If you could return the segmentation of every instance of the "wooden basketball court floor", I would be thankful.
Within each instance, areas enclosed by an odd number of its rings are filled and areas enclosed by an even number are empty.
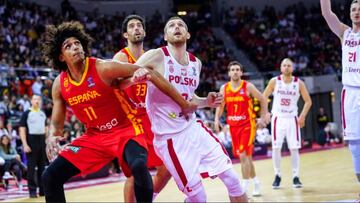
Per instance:
[[[262,196],[258,197],[251,197],[250,202],[334,202],[338,201],[343,202],[353,202],[357,199],[360,191],[360,187],[357,183],[353,170],[351,155],[347,147],[301,154],[300,171],[300,178],[304,187],[300,189],[292,188],[291,165],[289,156],[283,157],[281,165],[282,167],[282,180],[280,189],[274,191],[271,186],[274,176],[273,171],[272,160],[270,159],[255,161],[255,166],[258,177],[262,185]],[[114,183],[65,191],[68,202],[123,202],[123,190],[124,182]],[[207,193],[208,201],[213,202],[225,202],[229,201],[225,187],[218,178],[214,180],[208,179],[203,180],[204,185]],[[177,188],[174,181],[172,179],[162,192],[158,196],[156,202],[183,202],[184,196]],[[10,200],[13,202],[44,202],[44,198],[34,199],[25,198],[21,199]],[[236,170],[240,175],[240,164],[234,164]],[[249,193],[251,194],[252,186]]]

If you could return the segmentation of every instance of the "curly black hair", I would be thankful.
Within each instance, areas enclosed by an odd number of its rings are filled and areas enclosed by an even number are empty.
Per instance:
[[[84,27],[80,22],[76,21],[71,21],[69,22],[64,22],[57,26],[53,25],[49,25],[46,27],[45,38],[42,47],[43,54],[45,61],[51,65],[53,69],[61,71],[66,71],[67,67],[66,63],[60,61],[59,58],[61,51],[62,44],[67,38],[74,37],[79,40],[84,50],[86,56],[90,56],[90,46],[93,40],[90,35],[86,33]]]

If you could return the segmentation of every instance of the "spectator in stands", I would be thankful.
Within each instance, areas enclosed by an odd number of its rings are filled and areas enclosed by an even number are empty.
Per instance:
[[[44,196],[44,191],[41,176],[44,170],[46,163],[45,139],[47,131],[46,122],[46,117],[45,113],[41,109],[41,103],[42,99],[40,95],[33,95],[31,101],[31,108],[24,112],[21,118],[19,131],[21,139],[27,159],[28,175],[28,182],[29,194],[31,198],[37,198],[37,187],[41,188],[39,192],[40,196]],[[35,177],[35,169],[37,166],[37,177]]]
[[[0,157],[2,157],[5,161],[4,170],[5,172],[3,178],[5,180],[13,178],[13,176],[9,173],[11,172],[15,174],[19,190],[22,190],[23,187],[21,182],[22,180],[22,176],[26,169],[25,165],[21,162],[21,158],[19,154],[18,155],[15,149],[15,148],[11,146],[10,142],[11,138],[7,135],[2,135],[0,138]]]
[[[41,92],[43,85],[43,83],[40,76],[37,76],[35,81],[32,85],[32,92],[33,94],[42,95],[42,90]]]
[[[31,104],[29,100],[29,98],[27,94],[24,94],[23,97],[20,98],[17,102],[17,104],[21,105],[24,112],[25,111],[26,111],[30,108]]]
[[[319,110],[317,117],[317,122],[319,130],[317,141],[318,144],[322,146],[326,143],[327,137],[327,133],[325,132],[325,128],[329,121],[329,119],[323,107],[320,107]]]

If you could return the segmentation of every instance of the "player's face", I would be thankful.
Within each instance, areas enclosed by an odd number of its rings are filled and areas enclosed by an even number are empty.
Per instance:
[[[141,22],[137,19],[131,19],[127,24],[127,32],[123,34],[125,38],[132,43],[141,43],[144,41],[145,33],[144,28]]]
[[[287,76],[291,76],[293,71],[293,63],[289,60],[283,60],[281,64],[281,73]]]
[[[81,62],[85,59],[85,54],[81,43],[78,39],[74,37],[70,37],[70,38],[65,39],[62,45],[61,49],[61,53],[59,57],[60,61],[64,62],[67,64],[75,64]]]
[[[173,44],[184,44],[190,38],[190,34],[188,32],[187,26],[183,20],[179,19],[173,19],[166,24],[165,29],[165,33],[164,37],[166,42]]]
[[[350,17],[353,23],[357,24],[360,23],[360,3],[353,3],[352,5],[351,3],[350,13]]]
[[[234,65],[230,66],[228,74],[232,81],[236,81],[240,80],[242,75],[243,75],[243,71],[242,71],[240,66],[238,65]]]

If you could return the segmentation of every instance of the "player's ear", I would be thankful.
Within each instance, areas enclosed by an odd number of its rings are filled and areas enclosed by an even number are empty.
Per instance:
[[[187,32],[187,37],[186,35],[187,39],[188,40],[189,40],[191,36],[189,32]]]
[[[65,60],[63,54],[61,53],[58,58],[61,62],[64,62]]]
[[[146,37],[146,32],[144,30],[144,37]]]
[[[126,39],[128,39],[129,36],[127,32],[125,32],[124,34],[123,32],[123,37]]]
[[[164,35],[164,39],[166,42],[168,38],[166,32]]]

